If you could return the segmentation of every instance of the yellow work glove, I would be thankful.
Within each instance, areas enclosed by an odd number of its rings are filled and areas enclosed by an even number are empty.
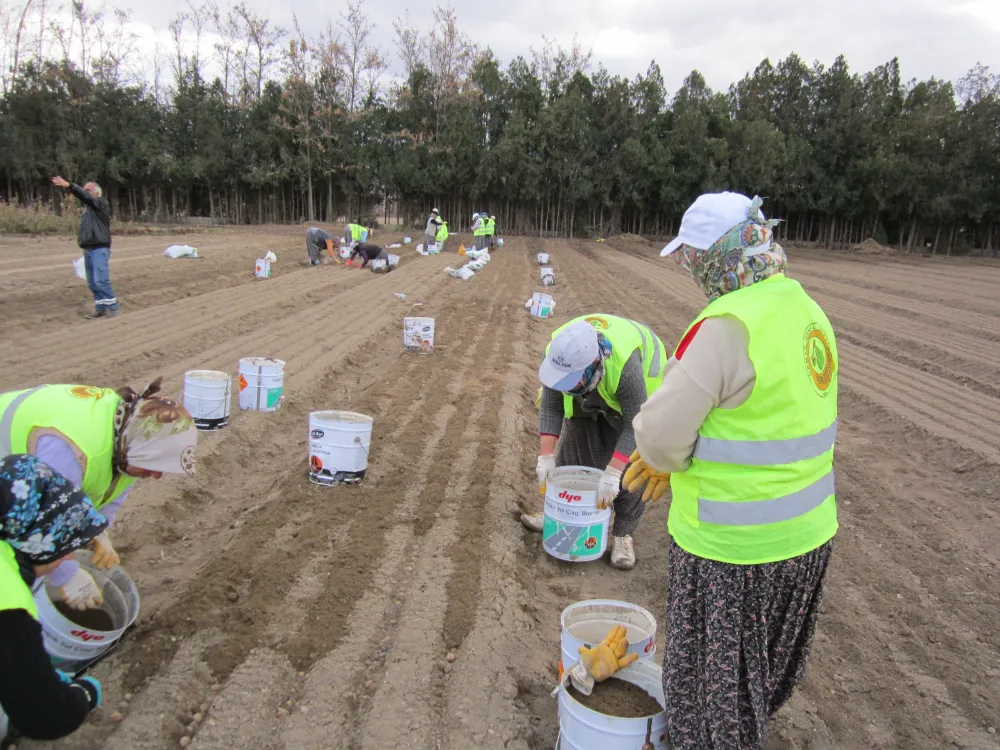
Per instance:
[[[93,552],[92,563],[95,567],[100,568],[109,569],[115,565],[120,563],[120,559],[110,540],[108,532],[104,531],[89,544]]]
[[[627,654],[629,646],[626,628],[621,625],[616,625],[609,632],[602,642],[591,648],[581,646],[578,650],[582,663],[594,679],[599,682],[605,680],[619,670],[629,665],[638,659],[638,654]]]
[[[636,449],[630,457],[630,464],[623,476],[622,485],[628,492],[635,494],[645,487],[641,498],[642,502],[658,501],[669,487],[670,473],[658,472],[647,465]]]

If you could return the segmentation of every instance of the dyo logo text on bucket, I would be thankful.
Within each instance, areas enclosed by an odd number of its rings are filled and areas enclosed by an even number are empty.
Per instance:
[[[78,637],[85,641],[101,641],[105,639],[105,636],[93,634],[85,630],[71,630],[71,635]]]
[[[581,501],[583,496],[579,495],[574,495],[564,490],[557,496],[561,499],[563,499],[568,502]]]

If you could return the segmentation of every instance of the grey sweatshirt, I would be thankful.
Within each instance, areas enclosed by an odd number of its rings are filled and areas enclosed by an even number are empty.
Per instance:
[[[603,417],[621,432],[615,451],[615,457],[626,462],[636,447],[633,423],[647,397],[647,393],[640,352],[636,349],[624,365],[616,394],[622,410],[620,415],[605,402],[596,389],[583,397],[574,397],[574,419],[597,419]],[[539,422],[539,433],[558,436],[561,432],[564,416],[563,393],[543,386]]]

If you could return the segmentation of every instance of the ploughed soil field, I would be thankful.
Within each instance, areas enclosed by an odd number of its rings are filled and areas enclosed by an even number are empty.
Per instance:
[[[670,348],[706,302],[696,285],[643,240],[594,241],[511,238],[473,279],[460,282],[442,271],[460,264],[455,237],[444,255],[423,257],[403,246],[400,268],[385,276],[333,265],[307,268],[302,227],[115,239],[110,269],[123,314],[116,320],[85,321],[91,296],[70,265],[80,253],[69,239],[0,237],[1,389],[19,389],[46,382],[140,387],[163,374],[167,394],[180,398],[187,369],[217,369],[236,375],[239,357],[262,356],[285,360],[285,398],[275,413],[234,411],[229,427],[200,437],[197,477],[141,481],[110,531],[143,600],[137,624],[93,672],[104,682],[105,703],[74,736],[44,747],[148,750],[186,745],[194,750],[553,748],[557,737],[556,677],[561,609],[583,598],[616,598],[642,605],[664,622],[667,503],[649,507],[636,535],[638,567],[624,574],[603,561],[577,565],[552,560],[517,520],[518,508],[541,505],[535,480],[537,366],[553,328],[582,313],[615,313],[649,323]],[[837,457],[837,488],[841,523],[813,653],[803,684],[774,720],[768,748],[999,748],[1000,700],[1000,265],[988,261],[837,254],[789,249],[790,269],[828,313],[836,329],[841,357],[841,427]],[[326,409],[359,411],[375,418],[368,476],[359,486],[328,488],[307,478],[308,413]],[[409,314],[436,318],[435,348],[428,356],[402,352],[402,319]],[[536,291],[550,291],[558,302],[554,319],[531,319],[523,304]],[[203,258],[170,260],[160,253],[175,241],[197,246]],[[556,286],[540,287],[536,252],[551,253]],[[278,256],[268,280],[253,279],[254,260],[270,249]],[[377,243],[398,242],[402,234],[378,235]]]

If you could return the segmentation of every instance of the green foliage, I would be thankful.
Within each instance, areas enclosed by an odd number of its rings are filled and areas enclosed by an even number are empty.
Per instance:
[[[916,251],[928,245],[943,252],[995,245],[993,219],[1000,211],[1000,79],[979,65],[957,84],[936,80],[903,82],[896,59],[859,76],[841,56],[831,66],[807,65],[795,54],[773,65],[768,59],[725,92],[712,91],[699,71],[692,71],[677,92],[668,93],[656,62],[632,81],[589,66],[589,56],[547,48],[531,62],[519,57],[504,67],[490,52],[413,58],[407,79],[384,96],[374,77],[385,65],[372,57],[361,78],[344,68],[344,51],[331,30],[310,39],[297,27],[283,56],[276,50],[268,74],[239,87],[203,79],[196,59],[181,61],[169,95],[84,74],[68,61],[23,64],[0,103],[0,195],[18,204],[63,200],[48,184],[53,174],[102,182],[116,217],[140,222],[211,214],[237,223],[360,220],[419,227],[431,206],[439,206],[454,231],[461,231],[476,210],[496,214],[501,233],[609,236],[625,232],[664,237],[675,233],[684,210],[701,192],[727,189],[765,196],[767,213],[784,219],[778,232],[787,240],[843,247],[871,237]],[[37,209],[1,208],[0,231],[67,232],[73,219]],[[441,16],[453,25],[443,39],[457,39],[452,16]]]

